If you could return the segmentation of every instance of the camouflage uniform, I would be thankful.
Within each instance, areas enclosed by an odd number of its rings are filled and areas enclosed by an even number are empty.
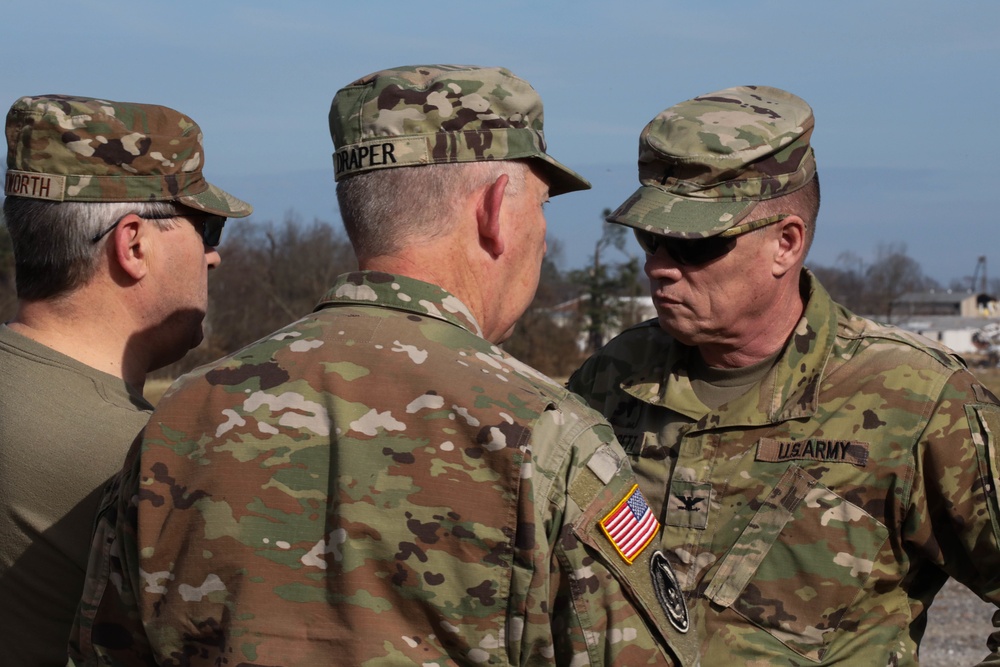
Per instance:
[[[75,659],[85,664],[387,665],[392,664],[675,664],[667,644],[684,657],[694,655],[660,608],[648,577],[650,544],[659,528],[608,425],[571,394],[490,344],[472,310],[443,288],[417,279],[367,270],[341,276],[313,314],[181,381],[166,395],[101,512],[85,593],[71,645]],[[337,180],[381,169],[491,160],[528,160],[553,194],[588,188],[587,181],[546,154],[540,100],[532,87],[503,68],[434,65],[396,68],[362,78],[338,91],[329,110]],[[460,287],[468,269],[485,266],[479,258],[432,267]],[[400,222],[364,216],[366,226]],[[467,222],[452,215],[441,228]],[[472,201],[452,193],[448,203]]]
[[[856,316],[834,302],[810,272],[797,274],[805,310],[769,370],[746,392],[713,409],[700,401],[688,373],[700,362],[698,350],[678,342],[654,320],[627,329],[579,369],[567,384],[609,419],[663,528],[655,546],[673,566],[702,664],[793,665],[916,665],[929,603],[950,575],[984,598],[1000,604],[1000,510],[997,499],[1000,405],[953,353],[927,339]],[[640,145],[640,189],[608,219],[646,232],[685,239],[723,235],[740,225],[761,201],[804,187],[816,171],[808,137],[814,127],[811,110],[802,100],[777,89],[742,87],[705,95],[662,112],[643,132]],[[995,651],[1000,635],[993,633],[988,646]]]
[[[510,664],[672,664],[656,646],[657,632],[672,633],[643,576],[650,555],[643,549],[630,566],[598,525],[629,493],[633,478],[609,427],[578,399],[480,337],[478,325],[461,301],[436,286],[389,274],[360,272],[342,275],[313,314],[180,381],[162,400],[119,485],[104,501],[73,650],[81,664],[259,664],[263,665]]]
[[[663,524],[658,546],[673,563],[697,630],[702,664],[715,666],[736,656],[758,665],[849,664],[880,665],[914,664],[927,606],[950,574],[986,599],[1000,603],[1000,514],[996,494],[1000,406],[954,355],[927,340],[859,317],[836,305],[811,275],[805,274],[808,308],[774,367],[752,391],[712,412],[699,409],[684,368],[690,349],[674,341],[653,320],[627,330],[578,370],[568,385],[609,418],[652,505],[667,483],[666,506],[655,508]],[[691,418],[677,443],[662,440],[660,431],[667,410]]]

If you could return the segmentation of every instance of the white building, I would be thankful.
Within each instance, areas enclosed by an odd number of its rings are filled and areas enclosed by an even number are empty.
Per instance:
[[[984,362],[993,346],[989,335],[984,335],[984,328],[993,329],[993,324],[1000,323],[1000,305],[994,297],[984,293],[962,292],[948,290],[906,294],[891,303],[891,323],[904,329],[919,334],[943,344],[963,356],[971,363]]]

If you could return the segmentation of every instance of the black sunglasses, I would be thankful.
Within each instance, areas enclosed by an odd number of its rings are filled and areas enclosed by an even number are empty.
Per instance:
[[[222,231],[227,218],[223,216],[192,213],[192,224],[202,237],[204,245],[214,248],[220,244]],[[113,230],[129,214],[125,214],[110,226],[91,238],[91,243],[96,243]],[[146,216],[138,216],[143,219],[150,220],[170,219],[187,216],[186,214],[176,214],[172,215]]]
[[[659,248],[663,247],[674,262],[683,266],[699,266],[707,264],[727,254],[735,247],[737,237],[778,222],[786,218],[789,214],[780,214],[738,225],[715,236],[696,239],[679,239],[639,229],[632,229],[639,244],[648,255],[655,255]]]

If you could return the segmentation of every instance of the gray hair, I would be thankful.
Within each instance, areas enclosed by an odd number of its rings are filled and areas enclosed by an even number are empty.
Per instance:
[[[105,241],[94,242],[93,238],[130,213],[145,217],[179,216],[193,211],[174,202],[55,202],[12,196],[4,200],[3,213],[12,241],[15,262],[17,295],[19,299],[33,301],[66,296],[86,284],[96,274]],[[159,228],[173,227],[172,220],[150,220]]]
[[[807,256],[814,237],[820,204],[820,189],[818,172],[801,188],[791,193],[760,202],[753,210],[754,219],[760,219],[783,213],[797,215],[803,219],[805,227],[805,245],[803,257]]]
[[[475,190],[496,181],[502,175],[508,175],[507,194],[517,194],[523,188],[529,167],[526,162],[515,160],[492,160],[466,163],[453,163],[384,169],[357,174],[338,182],[337,195],[342,221],[359,260],[395,253],[408,245],[437,238],[450,230],[454,221],[456,205]]]

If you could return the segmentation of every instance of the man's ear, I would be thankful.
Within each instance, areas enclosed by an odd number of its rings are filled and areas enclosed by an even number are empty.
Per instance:
[[[778,245],[774,258],[772,272],[777,277],[783,275],[803,262],[806,248],[806,235],[805,222],[798,215],[790,215],[778,224],[779,228]]]
[[[112,233],[111,242],[113,246],[114,257],[123,272],[136,281],[141,280],[149,271],[148,263],[150,246],[150,238],[149,233],[151,226],[144,223],[143,219],[135,214],[130,214],[122,218]]]
[[[499,178],[484,189],[476,210],[479,236],[481,245],[494,257],[498,257],[504,253],[504,242],[500,222],[501,210],[507,184],[509,180],[507,174],[502,174]]]

